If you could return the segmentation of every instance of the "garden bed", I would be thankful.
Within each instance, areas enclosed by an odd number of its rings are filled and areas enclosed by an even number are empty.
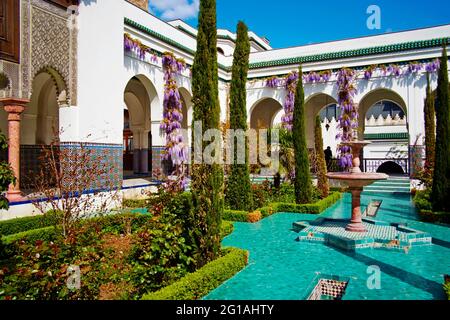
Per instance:
[[[39,300],[92,300],[140,299],[143,294],[159,290],[175,282],[191,272],[195,271],[189,239],[182,221],[170,213],[157,217],[151,215],[133,214],[127,213],[80,220],[77,233],[63,239],[60,225],[49,225],[47,215],[10,220],[0,223],[0,229],[8,235],[1,237],[0,250],[0,299]],[[81,277],[80,289],[70,290],[66,285],[71,275],[70,266],[78,266]],[[221,236],[224,237],[233,231],[233,223],[224,221],[221,227]],[[222,270],[226,274],[221,274],[221,267],[214,272],[216,281],[231,276],[230,267]]]

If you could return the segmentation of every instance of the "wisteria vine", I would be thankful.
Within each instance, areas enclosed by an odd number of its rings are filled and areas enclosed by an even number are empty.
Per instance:
[[[329,81],[334,76],[338,90],[338,104],[341,110],[340,116],[338,120],[338,128],[343,130],[335,137],[343,142],[348,142],[357,139],[358,117],[358,110],[354,103],[353,98],[356,93],[355,81],[361,77],[369,81],[376,74],[379,76],[391,76],[395,77],[417,73],[421,71],[425,71],[429,73],[436,72],[440,67],[440,60],[436,59],[428,63],[413,62],[400,66],[396,64],[382,65],[371,65],[357,72],[356,70],[348,68],[344,68],[334,73],[330,70],[318,72],[313,71],[303,74],[302,77],[304,83],[324,83]],[[275,88],[284,87],[286,90],[286,97],[284,107],[284,114],[282,118],[282,124],[285,129],[292,130],[292,125],[295,94],[295,89],[299,75],[295,71],[282,78],[275,76],[265,79],[265,86],[269,88]],[[352,160],[351,147],[344,145],[340,145],[338,152],[338,157],[339,165],[344,169],[348,169],[352,167]]]
[[[338,121],[338,128],[343,130],[336,136],[336,140],[340,138],[342,142],[349,142],[357,139],[358,117],[358,111],[353,99],[353,98],[356,93],[356,89],[354,85],[355,75],[356,75],[354,70],[348,68],[344,68],[339,71],[337,76],[338,96],[338,104],[341,110],[341,111]],[[352,156],[351,149],[349,146],[341,144],[338,149],[338,159],[340,167],[347,169],[352,167]]]
[[[143,44],[137,39],[132,38],[128,33],[124,33],[124,48],[126,52],[134,52],[141,60],[145,60],[146,54],[150,54],[150,61],[154,63],[158,63],[158,58],[154,51],[153,50],[147,46]]]
[[[160,125],[160,129],[166,135],[166,143],[163,155],[163,159],[172,161],[175,168],[173,175],[177,176],[177,180],[172,181],[172,187],[184,190],[187,184],[186,164],[188,161],[188,148],[184,140],[181,130],[183,118],[181,97],[178,88],[175,76],[182,73],[186,69],[186,64],[182,59],[178,59],[171,53],[165,52],[162,57],[162,62],[164,73],[165,88],[163,106],[163,119]]]

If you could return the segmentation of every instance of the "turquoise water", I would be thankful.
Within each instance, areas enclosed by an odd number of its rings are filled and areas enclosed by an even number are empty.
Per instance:
[[[384,201],[375,219],[406,224],[412,228],[428,232],[433,236],[434,244],[412,248],[408,253],[376,249],[366,249],[356,252],[345,252],[317,243],[295,242],[297,235],[291,228],[293,222],[301,220],[314,220],[318,216],[302,214],[278,213],[255,224],[235,223],[235,231],[223,240],[223,245],[243,248],[250,251],[249,265],[242,271],[209,294],[205,299],[242,300],[252,299],[271,300],[304,300],[308,293],[308,288],[319,273],[351,277],[344,299],[368,299],[373,300],[446,299],[442,289],[443,275],[450,273],[450,227],[417,221],[417,215],[410,196],[363,194],[362,201],[366,206],[371,199],[379,199]],[[348,217],[351,208],[350,195],[346,194],[343,199],[333,207],[324,212],[322,216],[337,218]],[[377,265],[381,269],[380,289],[369,290],[367,284],[368,277],[373,273],[368,274],[368,266]]]

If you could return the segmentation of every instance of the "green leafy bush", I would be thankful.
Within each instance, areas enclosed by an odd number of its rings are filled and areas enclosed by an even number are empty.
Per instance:
[[[243,269],[248,264],[248,252],[241,249],[231,248],[226,250],[226,254],[223,256],[207,264],[203,267],[195,272],[187,275],[178,281],[158,291],[144,295],[142,300],[195,300],[201,298]]]
[[[341,194],[338,192],[332,192],[327,198],[320,200],[315,203],[311,204],[306,204],[284,203],[275,203],[271,204],[275,212],[286,212],[301,213],[318,214],[322,212],[328,208],[333,205],[341,198]]]
[[[58,224],[58,220],[60,219],[61,213],[53,211],[50,211],[43,215],[27,217],[13,219],[4,221],[0,221],[0,234],[4,234],[2,235],[5,236],[27,231],[29,230],[42,228]]]
[[[247,211],[231,210],[224,210],[223,218],[224,220],[242,222],[247,222],[248,220],[248,213]]]
[[[135,244],[129,258],[133,266],[133,270],[131,274],[131,280],[138,289],[139,294],[157,290],[171,283],[187,273],[188,267],[193,261],[188,255],[190,249],[182,235],[183,229],[180,221],[172,214],[165,213],[162,216],[149,219],[140,231],[133,235]]]
[[[416,193],[414,197],[414,202],[416,207],[419,211],[426,210],[432,210],[431,197],[431,193],[430,189],[426,189],[424,190],[416,191]]]
[[[221,230],[221,234],[222,238],[223,238],[231,234],[234,230],[234,226],[232,222],[230,221],[222,221]]]
[[[148,199],[124,199],[122,203],[123,207],[128,208],[146,208],[148,205]]]

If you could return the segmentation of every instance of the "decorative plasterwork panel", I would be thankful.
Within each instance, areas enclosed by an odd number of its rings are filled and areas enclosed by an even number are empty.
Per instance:
[[[77,35],[76,30],[69,28],[68,20],[71,15],[71,11],[61,8],[42,0],[22,0],[21,20],[22,26],[21,45],[22,51],[21,71],[22,79],[21,84],[23,97],[31,97],[32,93],[32,85],[34,77],[40,72],[45,71],[49,73],[54,79],[59,91],[61,91],[61,82],[64,82],[65,95],[61,95],[59,98],[64,97],[64,101],[58,101],[63,104],[76,105],[77,87]],[[58,92],[59,96],[63,92]]]

